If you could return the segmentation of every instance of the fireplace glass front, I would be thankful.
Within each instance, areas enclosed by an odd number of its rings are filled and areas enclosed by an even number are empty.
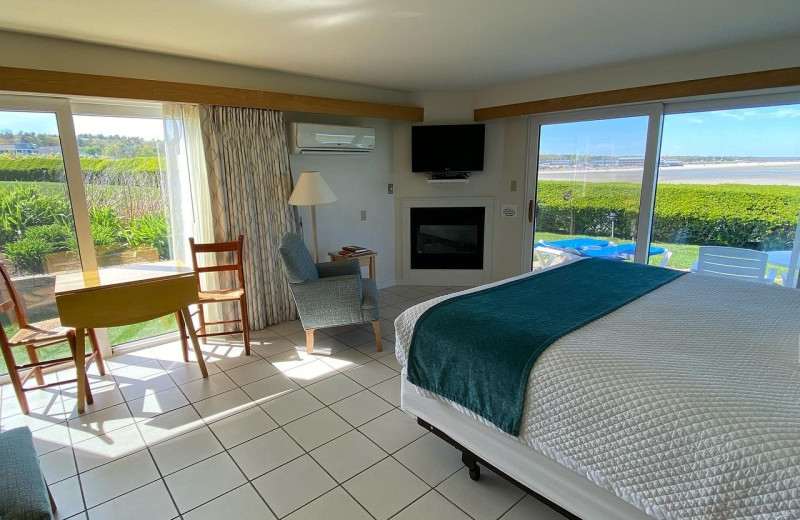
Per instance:
[[[411,269],[483,269],[484,207],[444,207],[442,208],[411,208]]]

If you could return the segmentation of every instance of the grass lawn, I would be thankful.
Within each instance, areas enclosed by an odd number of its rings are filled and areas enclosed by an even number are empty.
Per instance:
[[[653,242],[654,246],[662,247],[673,252],[668,262],[667,267],[684,270],[688,270],[697,261],[700,246],[695,245]],[[535,237],[535,241],[542,240],[548,241],[572,238],[572,236],[553,233],[536,232]],[[656,255],[650,257],[649,265],[659,265],[662,259],[662,255]],[[776,268],[779,276],[787,272],[787,268],[773,265],[768,265],[769,268]],[[632,242],[617,237],[612,240],[618,244]],[[611,241],[612,237],[593,237]]]

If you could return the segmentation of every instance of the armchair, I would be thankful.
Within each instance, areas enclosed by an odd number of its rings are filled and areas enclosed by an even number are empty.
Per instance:
[[[359,263],[356,259],[334,262],[314,263],[305,245],[297,235],[288,232],[281,239],[279,250],[283,265],[300,317],[302,325],[306,332],[306,347],[308,354],[313,352],[315,328],[330,327],[371,322],[375,332],[377,351],[383,350],[380,331],[377,287],[374,280],[362,278]]]

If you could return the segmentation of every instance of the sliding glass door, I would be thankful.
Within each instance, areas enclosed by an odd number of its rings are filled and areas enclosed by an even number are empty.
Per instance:
[[[800,238],[797,234],[800,194],[800,94],[777,95],[596,110],[532,118],[528,186],[530,208],[523,265],[534,270],[577,255],[629,260],[685,270],[694,268],[702,245],[766,251],[777,282],[795,287],[798,274],[789,262],[800,256]]]
[[[70,131],[66,103],[50,100],[21,100],[17,98],[0,98],[0,262],[13,280],[29,320],[35,322],[50,320],[58,317],[54,296],[55,272],[81,271],[82,254],[76,231],[76,221],[71,198],[80,193],[80,186],[70,187],[65,162],[74,141],[62,135],[62,130]],[[70,352],[68,345],[64,343],[40,349],[39,356],[43,359],[68,356]],[[14,332],[18,324],[7,321],[7,315],[3,313],[0,322],[9,334]],[[23,347],[15,349],[15,356],[22,360],[27,355]],[[4,287],[0,287],[0,300],[8,298]],[[4,361],[0,360],[0,375],[7,372]],[[92,251],[83,251],[84,255],[93,255]]]
[[[531,148],[531,161],[535,162],[537,176],[531,193],[529,217],[533,221],[530,255],[526,260],[534,269],[548,266],[566,259],[575,254],[600,255],[624,254],[631,259],[636,256],[636,243],[639,239],[641,205],[652,201],[652,170],[654,151],[648,156],[648,137],[651,125],[659,123],[659,116],[648,107],[633,110],[594,112],[591,119],[566,114],[536,119],[535,138]],[[645,242],[648,230],[645,225]]]
[[[104,104],[102,113],[86,114],[92,110],[91,106],[81,105],[73,109],[84,113],[74,115],[73,119],[81,162],[81,167],[92,236],[98,268],[172,260],[169,208],[166,186],[166,167],[164,157],[164,126],[162,118],[131,115],[109,115],[109,106]],[[178,330],[174,317],[170,315],[147,322],[109,329],[109,340],[113,346]]]
[[[39,321],[58,317],[53,294],[56,275],[61,273],[137,263],[173,260],[175,243],[186,243],[188,236],[173,236],[169,222],[187,220],[171,213],[192,210],[192,204],[169,204],[167,200],[181,200],[188,187],[186,178],[167,183],[164,126],[160,105],[134,102],[72,102],[66,99],[0,95],[0,261],[9,272],[24,301],[30,320]],[[106,355],[110,354],[110,347],[148,338],[177,330],[173,316],[168,316],[148,323],[113,328],[99,334]],[[59,357],[69,352],[65,344],[48,348],[42,354],[43,358]],[[14,324],[2,321],[8,332],[13,332]],[[0,364],[0,375],[6,368]]]

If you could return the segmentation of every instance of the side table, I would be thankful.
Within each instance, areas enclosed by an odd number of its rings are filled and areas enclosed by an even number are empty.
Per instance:
[[[375,263],[375,259],[379,253],[375,252],[367,254],[347,256],[339,254],[338,252],[328,252],[328,255],[333,262],[342,260],[353,259],[359,260],[360,266],[369,266],[369,278],[376,280]]]

